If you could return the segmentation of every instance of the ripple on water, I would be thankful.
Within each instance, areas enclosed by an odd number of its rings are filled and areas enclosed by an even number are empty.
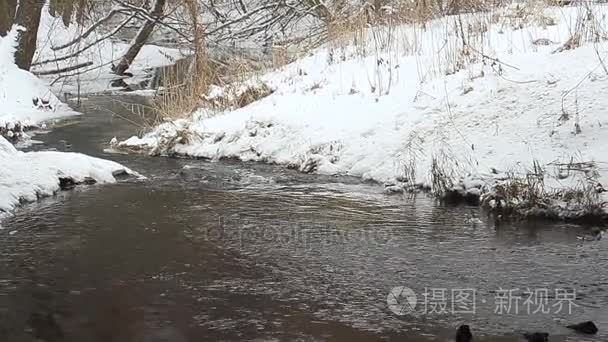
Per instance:
[[[581,341],[580,337],[568,332],[557,319],[568,322],[591,320],[602,322],[608,317],[605,269],[608,265],[607,241],[580,240],[589,231],[568,224],[514,223],[497,227],[474,207],[442,207],[426,197],[384,196],[377,185],[364,184],[354,178],[301,175],[294,171],[266,165],[113,155],[114,159],[146,174],[150,180],[76,190],[21,208],[17,215],[2,222],[5,229],[0,231],[0,333],[9,331],[9,340],[22,340],[32,329],[29,316],[54,318],[72,340],[91,340],[90,336],[173,336],[176,340],[197,341],[203,336],[210,340],[355,340],[398,339],[406,336],[409,342],[451,336],[455,325],[466,321],[492,341],[500,340],[495,335],[509,335],[504,341],[513,341],[514,330],[546,330],[564,340]],[[391,287],[409,286],[421,297],[425,288],[476,289],[478,305],[476,314],[396,316],[387,309],[386,298]],[[494,301],[500,288],[522,293],[526,288],[576,288],[578,306],[572,315],[496,315]],[[99,129],[82,131],[82,127],[67,126],[45,134],[46,143],[67,138],[76,149],[108,158],[99,147],[123,129],[105,121],[93,111],[87,111],[78,124]],[[600,334],[595,341],[608,338],[600,323]]]

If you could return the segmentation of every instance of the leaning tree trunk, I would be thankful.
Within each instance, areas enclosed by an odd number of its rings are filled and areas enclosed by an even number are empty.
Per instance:
[[[0,36],[4,37],[8,32],[11,28],[14,22],[15,17],[15,13],[17,6],[17,0],[0,0]]]
[[[157,21],[162,20],[166,0],[156,0],[149,18],[144,24],[138,32],[127,51],[118,64],[113,67],[113,72],[117,75],[123,75],[130,66],[141,49],[145,44],[153,31]]]
[[[73,13],[76,5],[75,0],[49,0],[49,12],[51,16],[56,17],[61,16],[65,27],[69,27],[71,22]]]
[[[31,66],[33,57],[36,50],[37,37],[41,14],[42,9],[45,3],[45,0],[20,0],[16,15],[15,23],[24,27],[26,31],[21,33],[19,37],[19,44],[18,49],[15,55],[15,61],[18,67],[25,70],[29,70]]]

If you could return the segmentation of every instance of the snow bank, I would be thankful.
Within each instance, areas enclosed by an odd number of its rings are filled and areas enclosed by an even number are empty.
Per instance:
[[[67,106],[63,104],[44,86],[43,82],[30,73],[20,69],[14,64],[14,58],[15,44],[19,29],[15,26],[6,37],[0,39],[0,134],[12,135],[14,131],[21,127],[34,126],[43,121],[62,116],[75,114]],[[42,108],[34,105],[33,99],[39,99],[49,103]]]
[[[86,156],[78,153],[40,152],[24,153],[16,150],[13,145],[0,135],[0,217],[22,202],[33,201],[40,197],[51,195],[60,189],[61,182],[75,183],[90,182],[106,183],[115,181],[114,175],[125,173],[136,174],[130,170],[116,163]],[[14,45],[18,29],[14,28],[7,37],[0,39],[0,133],[11,136],[13,130],[21,125],[34,125],[44,120],[64,114],[71,114],[71,112],[62,112],[50,109],[43,111],[36,109],[33,105],[32,98],[48,101],[47,107],[51,106],[56,110],[64,107],[37,78],[28,72],[19,70],[14,63]]]
[[[506,175],[525,176],[536,162],[546,170],[546,187],[557,189],[576,185],[580,178],[570,176],[578,172],[573,166],[564,177],[556,170],[577,161],[592,162],[595,182],[608,183],[608,156],[604,151],[608,138],[608,73],[603,67],[608,45],[605,41],[586,42],[589,29],[581,34],[582,47],[555,53],[581,27],[605,27],[606,6],[595,6],[593,16],[578,8],[551,8],[531,18],[521,15],[522,8],[506,8],[503,12],[438,19],[427,24],[425,29],[409,26],[369,29],[364,43],[332,44],[259,79],[274,90],[273,94],[247,106],[211,117],[209,111],[201,110],[190,120],[163,124],[142,138],[134,137],[120,144],[126,147],[151,148],[158,152],[158,146],[171,142],[169,153],[216,159],[227,158],[283,164],[308,172],[352,175],[402,188],[409,183],[438,187],[438,178],[445,177],[448,187],[477,195]],[[467,45],[463,48],[461,32],[465,32]]]
[[[128,173],[135,174],[130,170],[117,163],[87,156],[79,153],[44,152],[33,152],[25,153],[17,151],[8,141],[0,136],[0,215],[8,212],[20,203],[34,201],[41,197],[50,196],[60,190],[61,180],[76,184],[87,182],[108,183],[115,182],[115,175]]]

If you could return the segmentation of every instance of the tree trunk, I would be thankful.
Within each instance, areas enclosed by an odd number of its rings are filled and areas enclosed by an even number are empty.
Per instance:
[[[11,28],[14,22],[15,13],[17,5],[17,0],[0,0],[0,36],[4,37]]]
[[[51,16],[56,17],[61,16],[65,27],[69,27],[71,21],[75,6],[75,0],[49,0],[49,12]]]
[[[146,21],[133,40],[130,47],[120,61],[119,64],[113,67],[113,72],[117,75],[123,75],[130,66],[137,55],[146,42],[153,31],[157,21],[162,20],[166,0],[156,0],[151,14],[151,18]]]
[[[20,0],[16,15],[15,23],[24,27],[26,31],[21,33],[19,37],[19,46],[15,56],[15,61],[18,67],[25,70],[29,70],[31,66],[32,60],[36,49],[38,29],[39,28],[41,13],[45,0]]]
[[[70,0],[68,1],[64,1],[63,13],[62,14],[62,19],[65,27],[69,27],[74,9],[74,0]]]

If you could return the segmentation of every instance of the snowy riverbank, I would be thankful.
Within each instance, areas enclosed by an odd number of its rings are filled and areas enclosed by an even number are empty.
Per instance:
[[[581,216],[587,202],[593,200],[596,210],[606,199],[601,184],[608,184],[608,156],[603,151],[608,141],[608,98],[603,96],[608,88],[608,72],[603,64],[608,52],[608,43],[595,38],[592,28],[605,27],[606,6],[595,6],[591,16],[582,8],[552,8],[526,16],[520,14],[526,9],[511,7],[497,13],[442,18],[426,24],[426,28],[407,26],[368,29],[364,43],[353,43],[351,37],[330,44],[280,69],[252,79],[251,83],[269,85],[273,94],[241,108],[215,113],[202,109],[190,119],[163,124],[145,136],[120,142],[120,146],[213,159],[227,158],[283,164],[307,172],[351,175],[387,184],[387,191],[397,192],[420,185],[442,192],[453,190],[464,195],[495,194],[487,203],[492,206],[530,202],[534,192],[545,198],[534,205],[544,207],[561,218]],[[513,187],[516,182],[524,193],[507,198],[506,191],[494,191]],[[215,89],[215,97],[229,97],[225,89]],[[574,36],[582,46],[570,46]]]
[[[52,92],[46,87],[42,81],[30,73],[20,69],[14,64],[14,46],[13,42],[18,32],[14,29],[7,37],[0,39],[0,134],[9,138],[22,133],[22,129],[33,126],[45,121],[63,116],[76,114],[66,105],[62,104]]]
[[[74,184],[95,182],[102,183],[114,182],[117,174],[136,174],[120,164],[76,153],[44,152],[33,152],[25,153],[18,150],[1,135],[11,138],[18,134],[24,126],[34,126],[52,118],[73,114],[66,105],[60,103],[54,95],[44,86],[42,82],[30,73],[19,69],[14,63],[14,40],[17,33],[14,29],[6,38],[0,38],[0,134],[0,195],[0,217],[7,214],[20,203],[34,201],[41,197],[52,195],[63,187]],[[38,100],[39,106],[34,105],[33,100]]]
[[[42,197],[51,196],[62,188],[68,185],[93,182],[102,183],[108,183],[115,182],[115,176],[134,172],[117,163],[87,156],[79,153],[43,152],[34,152],[24,153],[18,151],[2,137],[0,137],[0,217],[9,212],[16,206],[24,202],[32,202]]]

